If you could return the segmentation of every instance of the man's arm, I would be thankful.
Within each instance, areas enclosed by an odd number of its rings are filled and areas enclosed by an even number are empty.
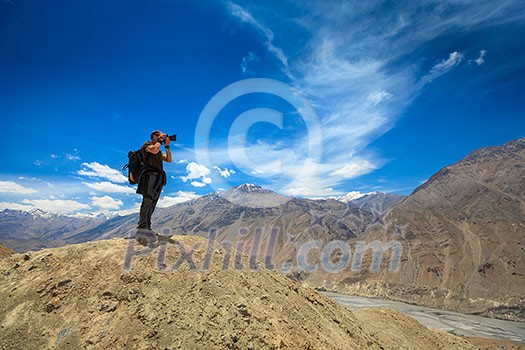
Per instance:
[[[158,141],[157,143],[150,145],[146,148],[146,151],[153,154],[158,154],[160,151],[160,147],[161,145]]]
[[[163,160],[166,162],[170,162],[172,161],[172,157],[170,149],[170,143],[171,141],[167,135],[166,134],[165,143],[165,148],[166,154],[163,154]]]

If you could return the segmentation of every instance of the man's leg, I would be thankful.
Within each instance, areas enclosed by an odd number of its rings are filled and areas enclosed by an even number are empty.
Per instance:
[[[140,209],[138,226],[136,227],[139,229],[149,229],[150,213],[154,200],[153,199],[149,194],[144,194],[143,197],[142,203]]]
[[[149,246],[153,249],[157,243],[157,238],[155,234],[151,229],[151,218],[159,198],[162,187],[158,188],[157,177],[154,173],[148,175],[146,186],[147,191],[143,196],[143,200],[141,206],[139,218],[139,224],[137,228],[137,240],[140,244]]]
[[[141,205],[139,219],[139,223],[137,228],[151,230],[151,217],[152,215],[160,195],[159,191],[155,187],[157,180],[157,176],[153,173],[148,174],[146,181],[146,193],[143,194],[143,200]]]

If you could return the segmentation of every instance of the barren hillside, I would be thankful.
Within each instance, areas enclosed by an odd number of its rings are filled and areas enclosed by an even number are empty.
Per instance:
[[[206,240],[198,237],[176,237],[174,241],[151,250],[137,246],[133,240],[115,239],[49,249],[26,254],[17,254],[0,260],[0,347],[10,349],[45,348],[68,349],[392,349],[475,349],[469,343],[452,335],[431,331],[421,326],[408,317],[393,311],[369,311],[371,316],[355,315],[334,302],[310,289],[302,287],[280,274],[264,269],[239,271],[225,263],[227,255],[220,249],[212,248],[206,260]],[[129,260],[124,259],[126,252],[135,254]],[[123,270],[126,260],[129,264],[129,271]],[[208,260],[210,269],[205,269]]]

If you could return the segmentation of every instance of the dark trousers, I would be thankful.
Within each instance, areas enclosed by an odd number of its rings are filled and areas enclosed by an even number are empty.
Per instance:
[[[140,210],[139,219],[137,228],[151,230],[151,218],[156,206],[162,190],[162,183],[159,178],[160,174],[156,173],[149,173],[144,180],[144,185],[143,198]]]

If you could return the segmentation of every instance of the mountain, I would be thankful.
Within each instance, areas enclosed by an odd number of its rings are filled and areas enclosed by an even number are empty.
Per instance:
[[[379,213],[385,214],[387,213],[398,204],[406,197],[402,195],[393,194],[389,194],[381,192],[372,192],[374,193],[369,193],[347,202],[353,204],[359,207],[363,211]]]
[[[356,191],[352,191],[343,195],[332,198],[335,199],[344,203],[349,203],[347,202],[352,201],[367,195],[367,194],[363,193]],[[368,193],[368,194],[372,194],[373,193]]]
[[[525,297],[523,289],[525,281],[525,139],[520,139],[501,146],[489,147],[474,151],[461,161],[440,170],[393,209],[385,220],[383,229],[371,228],[366,234],[368,240],[377,239],[382,242],[400,241],[404,248],[399,270],[394,273],[389,270],[386,258],[378,274],[366,271],[342,273],[338,275],[311,275],[306,278],[305,283],[347,293],[384,297],[424,305],[521,321],[525,319]]]
[[[225,268],[224,263],[227,253],[222,249],[213,247],[211,258],[205,270],[207,243],[202,237],[176,237],[174,241],[158,248],[137,250],[134,240],[115,239],[41,250],[27,254],[17,254],[0,260],[0,348],[5,349],[176,349],[395,349],[476,349],[470,343],[453,335],[425,328],[409,317],[395,311],[384,309],[362,310],[351,312],[327,297],[295,283],[280,274],[261,267],[256,271]],[[182,266],[176,264],[183,255],[183,247],[185,252],[193,251],[189,261],[185,253]],[[134,252],[130,259],[126,259],[126,253]],[[196,265],[191,269],[190,261]]]
[[[253,184],[247,183],[236,187],[233,187],[224,192],[220,193],[221,197],[237,205],[241,206],[258,208],[273,207],[283,204],[290,200],[291,197],[280,195],[274,192]]]
[[[86,217],[74,217],[58,214],[46,212],[40,209],[36,209],[29,211],[12,210],[6,209],[0,212],[0,241],[9,247],[17,251],[23,251],[40,249],[46,247],[52,247],[66,244],[68,238],[88,229],[99,225],[107,220],[104,216]]]

